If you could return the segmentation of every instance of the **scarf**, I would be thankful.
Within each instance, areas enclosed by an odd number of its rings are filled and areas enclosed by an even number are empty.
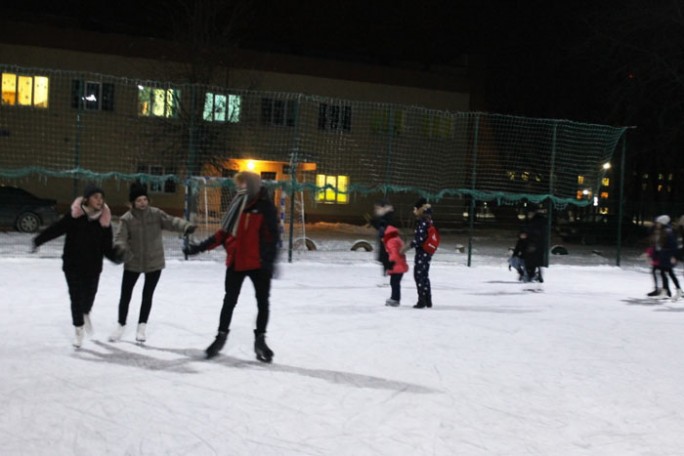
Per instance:
[[[248,196],[245,190],[239,190],[231,202],[221,221],[221,227],[224,232],[229,233],[234,237],[236,237],[239,217],[243,211],[247,202]]]

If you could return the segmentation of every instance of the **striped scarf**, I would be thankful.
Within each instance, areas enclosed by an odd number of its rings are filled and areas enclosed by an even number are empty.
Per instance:
[[[223,231],[230,234],[234,237],[236,237],[239,217],[243,211],[247,202],[247,194],[245,190],[239,190],[231,202],[221,221],[221,226]]]

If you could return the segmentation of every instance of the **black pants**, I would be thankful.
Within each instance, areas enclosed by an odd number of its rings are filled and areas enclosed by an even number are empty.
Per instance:
[[[671,267],[659,267],[661,277],[662,281],[662,288],[668,291],[668,295],[670,295],[670,290],[668,280],[668,274],[672,281],[675,285],[676,289],[680,289],[680,285],[675,273]]]
[[[403,276],[403,272],[402,274],[391,274],[390,277],[391,295],[391,299],[400,302],[401,298],[401,281]]]
[[[84,272],[64,271],[70,296],[72,320],[74,326],[79,327],[84,325],[84,314],[89,314],[92,309],[99,284],[100,272],[96,272],[92,273]]]
[[[237,303],[243,282],[245,277],[249,277],[254,286],[258,309],[256,323],[256,333],[261,334],[266,332],[269,316],[269,301],[271,281],[271,276],[270,272],[262,269],[258,269],[246,271],[235,271],[231,268],[226,269],[225,284],[225,292],[218,330],[224,332],[229,330],[234,309]]]
[[[141,273],[125,270],[124,269],[121,287],[121,292],[118,315],[118,323],[125,326],[133,290]],[[142,295],[142,300],[138,323],[147,323],[152,305],[153,295],[161,274],[161,270],[157,270],[149,273],[145,273],[145,278]]]

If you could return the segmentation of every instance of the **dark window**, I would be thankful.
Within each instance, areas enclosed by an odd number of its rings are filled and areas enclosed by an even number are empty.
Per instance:
[[[261,103],[261,123],[267,125],[281,125],[291,127],[295,126],[297,114],[297,102],[292,100],[280,100],[269,98],[262,98]]]
[[[104,83],[93,81],[72,80],[71,91],[71,104],[72,108],[94,111],[99,110],[110,111],[114,111],[114,85],[110,83]]]
[[[342,131],[350,131],[352,114],[351,106],[328,105],[322,102],[319,106],[318,128],[321,130]]]

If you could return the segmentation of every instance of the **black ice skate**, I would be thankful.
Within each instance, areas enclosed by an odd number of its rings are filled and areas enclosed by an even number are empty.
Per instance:
[[[257,360],[267,363],[271,363],[274,355],[273,351],[268,347],[265,341],[265,333],[257,334],[255,330],[255,339],[254,348]]]
[[[207,360],[216,356],[221,350],[225,344],[226,340],[227,340],[228,332],[219,331],[214,341],[205,351]]]

